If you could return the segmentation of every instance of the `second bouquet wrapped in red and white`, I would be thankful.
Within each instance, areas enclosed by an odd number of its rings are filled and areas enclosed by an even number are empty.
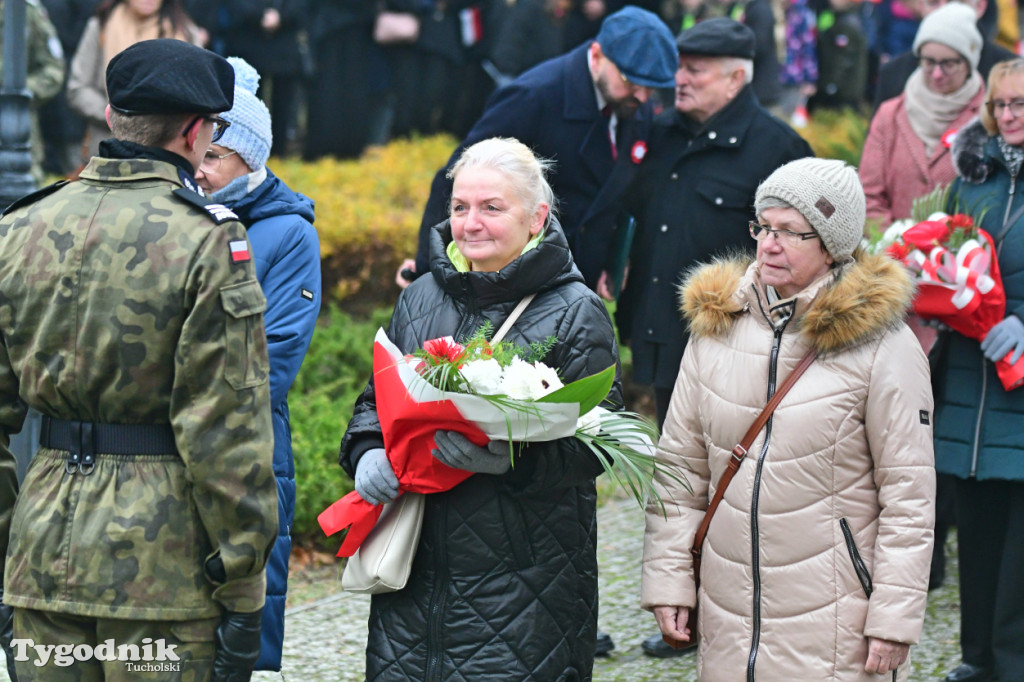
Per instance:
[[[657,441],[657,427],[648,419],[634,413],[609,411],[598,406],[608,394],[615,377],[615,366],[564,386],[556,370],[538,361],[549,348],[542,342],[523,349],[504,342],[492,345],[485,339],[491,329],[485,327],[464,345],[449,337],[430,340],[416,354],[404,356],[381,329],[376,336],[374,346],[374,379],[377,411],[386,451],[402,492],[435,493],[450,489],[474,474],[448,466],[431,455],[437,430],[457,431],[481,447],[494,439],[514,443],[544,442],[574,436],[591,449],[614,480],[628,488],[641,504],[656,493],[651,483],[655,470],[654,445]],[[353,491],[323,511],[317,519],[327,535],[349,528],[337,556],[351,556],[374,527],[382,508],[366,501]],[[515,460],[514,445],[508,455]]]
[[[1006,301],[992,237],[984,230],[977,227],[972,217],[964,214],[933,213],[924,222],[901,221],[893,224],[873,246],[900,261],[914,274],[918,290],[913,303],[913,313],[924,319],[933,319],[970,338],[982,341],[991,329],[1005,317]],[[1005,390],[1009,391],[1024,384],[1024,358],[1011,365],[1011,352],[996,363],[997,373]]]

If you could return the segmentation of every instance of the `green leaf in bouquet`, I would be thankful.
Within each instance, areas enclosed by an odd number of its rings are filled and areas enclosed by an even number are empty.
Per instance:
[[[606,398],[613,384],[615,375],[615,365],[611,365],[601,372],[570,383],[540,398],[537,402],[558,403],[580,403],[580,415],[585,414],[598,405]]]
[[[575,435],[597,458],[607,474],[615,484],[629,491],[642,509],[649,503],[655,505],[664,517],[666,513],[665,504],[655,483],[659,477],[663,483],[671,481],[692,493],[692,488],[685,474],[676,473],[672,468],[657,459],[653,452],[659,440],[659,429],[651,419],[633,412],[609,412],[602,417],[599,432],[594,434],[579,429]]]
[[[939,212],[947,212],[949,193],[951,185],[947,184],[940,184],[927,194],[916,198],[912,201],[911,215],[911,219],[916,223],[927,220],[930,215]]]

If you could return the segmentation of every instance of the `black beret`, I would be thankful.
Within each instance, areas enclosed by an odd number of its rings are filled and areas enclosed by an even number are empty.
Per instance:
[[[679,35],[676,41],[680,54],[684,54],[753,59],[755,54],[755,34],[750,28],[732,19],[725,17],[718,17],[699,22]]]
[[[107,93],[112,109],[124,114],[166,114],[177,113],[210,114],[228,111],[233,107],[234,87],[234,70],[227,60],[214,53],[181,40],[169,39],[154,39],[135,43],[113,57],[107,66],[106,75]]]

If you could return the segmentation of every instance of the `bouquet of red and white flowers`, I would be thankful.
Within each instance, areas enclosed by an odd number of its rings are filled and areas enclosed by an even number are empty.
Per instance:
[[[630,412],[615,412],[599,407],[612,386],[616,366],[564,386],[556,371],[539,361],[556,341],[552,338],[524,349],[504,341],[494,345],[486,340],[492,331],[487,324],[464,345],[449,337],[427,341],[422,349],[411,355],[403,355],[382,330],[377,331],[374,347],[374,375],[376,404],[386,451],[403,492],[432,493],[450,489],[474,474],[447,466],[431,455],[437,430],[454,430],[481,447],[492,440],[510,441],[510,458],[515,462],[514,444],[575,437],[592,450],[614,481],[628,488],[642,505],[647,497],[660,501],[652,484],[656,465],[653,452],[658,436],[657,428],[649,419]],[[317,519],[327,536],[349,527],[338,556],[351,556],[373,528],[383,508],[365,501],[354,490],[322,512]]]
[[[917,291],[913,304],[913,312],[923,319],[937,320],[963,335],[981,341],[995,325],[1004,319],[1006,301],[992,237],[984,230],[977,227],[972,216],[962,213],[951,215],[942,212],[932,212],[926,219],[897,221],[869,245],[872,251],[886,253],[906,266],[914,276]],[[1012,351],[996,363],[996,369],[1004,388],[1008,391],[1024,384],[1024,358],[1013,364],[1009,363]],[[947,188],[939,188],[936,192],[920,199],[914,210],[923,204],[945,203]]]

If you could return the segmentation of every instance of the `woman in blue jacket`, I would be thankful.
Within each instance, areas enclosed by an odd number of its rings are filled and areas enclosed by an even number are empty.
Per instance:
[[[258,279],[268,303],[264,314],[271,368],[270,382],[274,437],[274,467],[278,483],[280,529],[267,564],[267,600],[263,613],[261,654],[256,670],[280,670],[281,663],[291,524],[294,517],[295,485],[287,395],[295,379],[310,342],[321,303],[320,251],[317,234],[313,226],[314,206],[310,199],[291,190],[265,166],[271,147],[271,117],[265,105],[255,95],[260,76],[246,61],[233,57],[229,59],[236,71],[234,107],[221,116],[232,124],[221,139],[208,150],[195,178],[211,198],[231,208],[247,227]]]
[[[1000,63],[992,69],[980,124],[968,125],[959,132],[953,146],[953,160],[959,176],[950,195],[976,215],[985,212],[980,225],[995,239],[1000,272],[1006,295],[1006,315],[980,343],[951,331],[935,371],[936,422],[934,430],[937,471],[955,476],[960,572],[962,664],[946,677],[947,682],[1024,681],[1024,549],[1024,439],[1024,388],[1005,391],[992,364],[1007,355],[1013,360],[1024,354],[1024,180],[1024,59]]]

